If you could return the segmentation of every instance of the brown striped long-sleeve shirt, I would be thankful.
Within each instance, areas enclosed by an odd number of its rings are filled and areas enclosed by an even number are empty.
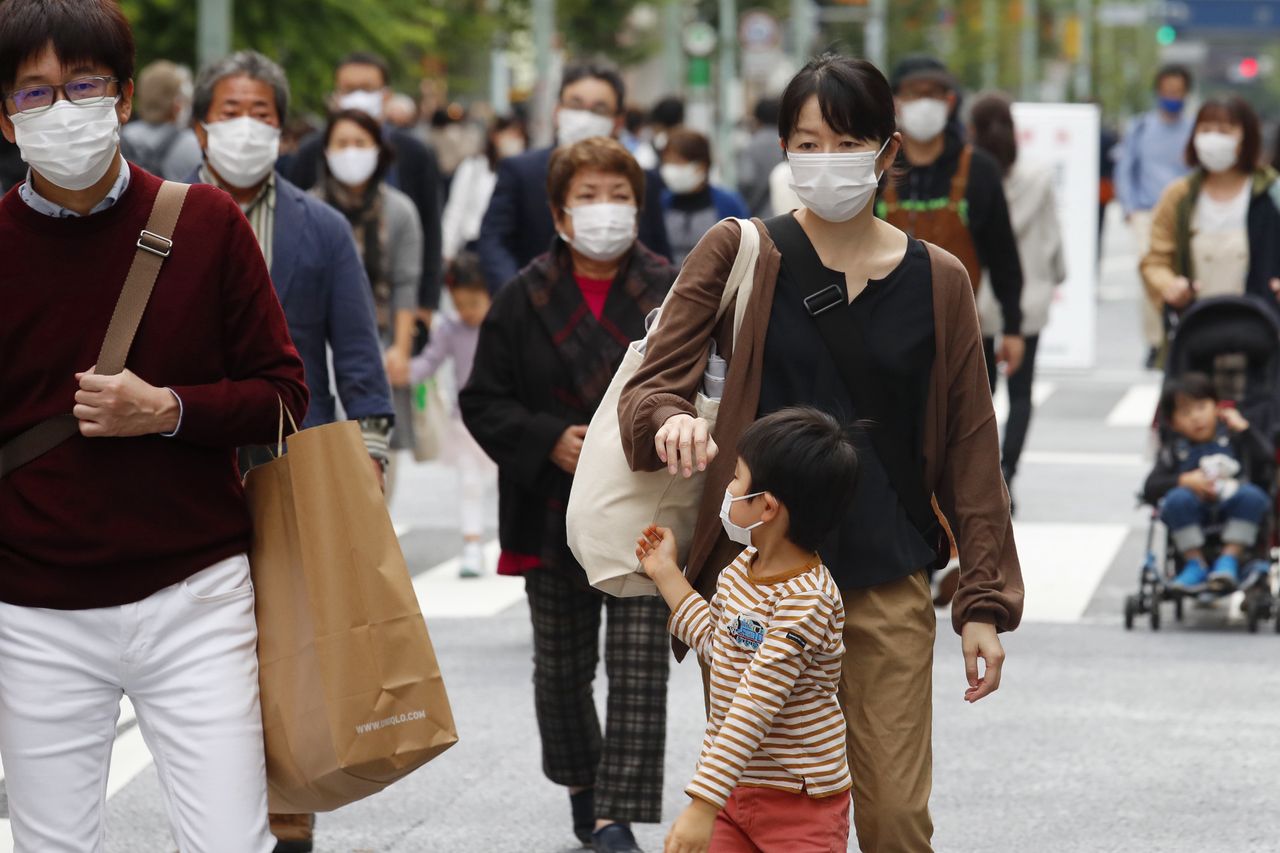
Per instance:
[[[710,714],[697,771],[686,793],[722,808],[737,785],[782,789],[819,797],[839,793],[852,786],[845,753],[845,724],[836,696],[843,653],[843,603],[838,589],[826,567],[816,562],[785,576],[761,583],[752,579],[750,567],[757,552],[749,547],[719,577],[716,593],[709,603],[693,592],[671,614],[671,632],[690,647],[710,669]]]

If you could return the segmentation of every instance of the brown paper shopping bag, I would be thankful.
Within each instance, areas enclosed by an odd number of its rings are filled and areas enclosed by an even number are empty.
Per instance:
[[[260,682],[271,812],[280,814],[329,811],[377,792],[448,749],[457,739],[447,694],[405,562],[357,425],[351,420],[301,431],[288,439],[288,453],[249,472],[245,486],[256,529],[251,557],[259,635]]]

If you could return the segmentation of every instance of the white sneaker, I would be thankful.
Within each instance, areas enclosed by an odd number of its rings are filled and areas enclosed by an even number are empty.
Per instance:
[[[460,577],[466,579],[480,578],[484,572],[484,564],[483,549],[480,543],[471,542],[464,545],[461,557]]]

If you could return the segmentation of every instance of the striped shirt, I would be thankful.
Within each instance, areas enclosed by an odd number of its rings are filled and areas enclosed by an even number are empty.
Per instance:
[[[276,200],[276,174],[273,169],[251,202],[241,205],[241,209],[248,221],[260,245],[267,268],[271,269],[273,258],[274,231]],[[200,181],[227,190],[226,186],[217,179],[206,163],[201,166],[198,175]]]
[[[710,670],[710,714],[697,770],[685,793],[723,809],[735,786],[767,787],[822,797],[842,792],[852,787],[845,752],[845,722],[836,698],[842,662],[844,609],[839,590],[826,567],[819,562],[764,583],[752,579],[750,568],[757,551],[748,547],[719,577],[716,593],[709,603],[693,592],[678,605],[669,622],[671,633],[691,647]]]

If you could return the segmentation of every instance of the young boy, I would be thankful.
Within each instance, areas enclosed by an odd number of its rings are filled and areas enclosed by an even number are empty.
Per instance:
[[[1169,586],[1177,591],[1194,595],[1209,588],[1228,592],[1240,585],[1240,557],[1254,545],[1270,502],[1267,492],[1253,484],[1237,478],[1244,458],[1267,459],[1273,454],[1268,442],[1234,407],[1221,406],[1212,380],[1202,373],[1190,373],[1165,385],[1159,405],[1160,417],[1173,433],[1173,439],[1162,448],[1144,489],[1144,499],[1160,506],[1161,519],[1169,530],[1174,545],[1185,558],[1184,568]],[[1206,564],[1204,526],[1216,511],[1226,523],[1222,536],[1224,548],[1210,570]]]
[[[694,800],[671,827],[666,853],[757,851],[820,853],[847,850],[851,782],[845,752],[845,723],[836,697],[843,653],[843,604],[837,586],[815,550],[848,510],[857,480],[858,458],[852,442],[835,418],[811,408],[791,408],[769,415],[749,427],[741,439],[735,476],[726,491],[720,517],[730,538],[747,549],[719,576],[716,592],[709,604],[693,591],[676,563],[676,543],[670,530],[650,527],[637,542],[637,555],[673,612],[669,623],[672,633],[696,652],[710,672],[710,711],[701,758],[687,792]]]
[[[478,258],[473,252],[462,252],[449,264],[445,283],[458,318],[444,316],[432,331],[430,341],[422,353],[413,359],[410,366],[410,381],[416,385],[435,375],[446,359],[451,359],[454,367],[455,390],[460,390],[468,380],[473,366],[480,328],[489,310],[491,299],[481,271]],[[456,398],[453,402],[448,457],[458,470],[461,489],[460,502],[464,548],[461,560],[460,577],[479,578],[487,568],[483,565],[484,501],[486,489],[496,474],[496,467],[472,437],[460,419]]]

